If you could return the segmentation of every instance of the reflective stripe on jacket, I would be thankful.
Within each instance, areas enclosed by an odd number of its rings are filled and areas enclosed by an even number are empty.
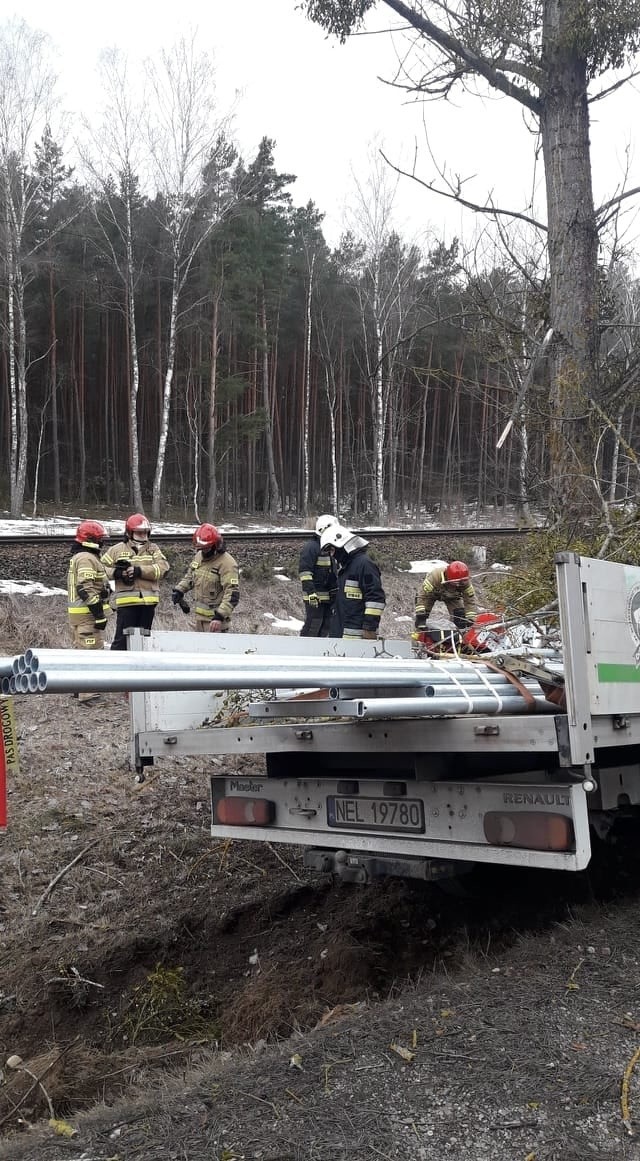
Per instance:
[[[138,547],[133,541],[124,541],[110,548],[102,555],[101,559],[109,578],[114,580],[115,592],[113,602],[118,609],[135,605],[156,606],[160,600],[159,583],[169,570],[169,564],[161,550],[149,542]],[[113,579],[114,570],[117,563],[125,560],[130,561],[132,566],[140,568],[140,575],[128,584],[124,579]]]
[[[198,552],[186,574],[175,587],[183,593],[193,591],[195,599],[193,610],[196,616],[203,619],[228,621],[239,601],[239,575],[237,563],[227,551],[205,558]]]
[[[337,584],[332,557],[327,549],[321,549],[319,536],[314,535],[304,544],[299,557],[299,578],[303,591],[303,600],[307,602],[310,595],[316,594],[320,603],[328,603],[335,593]]]
[[[386,596],[382,585],[380,571],[377,565],[367,556],[365,547],[351,553],[344,567],[338,574],[338,588],[330,632],[331,637],[360,638],[365,631],[378,633],[380,624],[380,620],[386,604]]]
[[[89,603],[108,600],[111,591],[105,568],[98,557],[87,549],[73,554],[70,560],[67,578],[68,612],[70,618],[76,618],[90,614]]]
[[[463,612],[469,619],[474,619],[478,611],[475,590],[470,581],[463,585],[457,585],[447,582],[444,569],[438,568],[433,570],[426,575],[416,601],[415,611],[416,617],[429,615],[436,601],[440,600],[445,604],[450,615],[455,611]]]

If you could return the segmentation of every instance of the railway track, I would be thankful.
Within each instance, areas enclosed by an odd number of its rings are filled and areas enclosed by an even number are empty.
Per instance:
[[[458,526],[446,528],[362,528],[354,530],[371,542],[412,540],[442,540],[449,539],[481,541],[491,539],[520,538],[530,534],[538,529],[515,527],[486,527],[462,528]],[[254,542],[263,543],[282,542],[298,543],[311,535],[311,529],[233,530],[223,534],[228,545]],[[59,532],[31,534],[0,534],[0,547],[16,545],[29,546],[69,545],[73,535],[71,529],[63,534]],[[159,532],[153,532],[153,539],[156,543],[175,544],[191,544],[192,532]],[[116,539],[112,534],[110,541]]]

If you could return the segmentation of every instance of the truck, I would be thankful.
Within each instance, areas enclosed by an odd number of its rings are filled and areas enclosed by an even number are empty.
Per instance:
[[[562,552],[555,557],[559,643],[556,660],[532,647],[490,652],[481,658],[417,659],[410,640],[355,641],[285,637],[134,632],[129,642],[134,665],[136,652],[203,651],[217,683],[216,690],[131,693],[131,759],[139,774],[168,754],[194,756],[210,764],[211,834],[214,838],[287,844],[302,848],[305,866],[357,883],[388,875],[436,881],[486,863],[579,871],[591,861],[593,835],[606,840],[621,819],[637,819],[640,805],[640,567]],[[243,760],[224,768],[230,757]]]

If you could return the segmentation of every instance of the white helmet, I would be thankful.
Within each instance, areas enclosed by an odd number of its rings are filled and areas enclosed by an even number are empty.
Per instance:
[[[316,535],[321,536],[324,531],[331,526],[338,523],[338,521],[336,517],[330,514],[322,514],[316,519],[315,529]]]
[[[348,554],[359,548],[366,547],[368,542],[353,531],[341,525],[336,521],[326,528],[320,538],[321,547],[323,548],[330,545],[336,548],[342,547]]]

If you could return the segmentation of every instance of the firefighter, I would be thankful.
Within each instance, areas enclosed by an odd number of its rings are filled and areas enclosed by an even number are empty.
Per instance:
[[[225,632],[229,630],[232,614],[239,601],[239,573],[236,561],[226,550],[224,540],[218,529],[209,523],[204,523],[196,529],[192,539],[197,553],[185,575],[172,591],[172,601],[186,612],[190,612],[190,605],[186,602],[185,594],[193,589],[195,601],[194,609],[196,631]]]
[[[305,619],[300,636],[323,637],[328,636],[333,602],[335,598],[337,586],[335,570],[331,553],[321,548],[320,541],[321,534],[338,520],[328,513],[317,517],[314,534],[306,541],[301,550],[299,558],[299,577],[302,587],[305,612]]]
[[[378,566],[368,557],[366,540],[338,523],[333,523],[321,533],[320,542],[322,548],[330,547],[337,565],[337,592],[334,605],[329,636],[336,637],[373,640],[377,638],[381,617],[385,607],[386,599]]]
[[[440,566],[427,573],[416,600],[415,611],[415,627],[417,631],[424,631],[427,625],[427,620],[436,601],[440,600],[446,605],[449,615],[458,629],[462,630],[468,628],[475,619],[478,613],[475,591],[470,579],[469,569],[465,563],[457,559],[444,566]]]
[[[126,519],[123,540],[103,554],[102,560],[109,578],[114,581],[115,593],[113,600],[117,616],[115,633],[111,650],[127,650],[125,630],[131,628],[151,629],[160,594],[159,589],[160,580],[169,571],[169,564],[161,550],[150,542],[151,528],[149,521],[143,514],[135,513]]]
[[[91,650],[104,648],[104,634],[110,609],[107,604],[111,591],[106,571],[101,561],[100,556],[107,533],[103,525],[96,520],[84,520],[78,526],[72,547],[67,580],[69,622],[72,635],[72,646],[76,648]],[[83,691],[78,694],[78,700],[82,703],[94,702],[99,697],[98,693]]]

